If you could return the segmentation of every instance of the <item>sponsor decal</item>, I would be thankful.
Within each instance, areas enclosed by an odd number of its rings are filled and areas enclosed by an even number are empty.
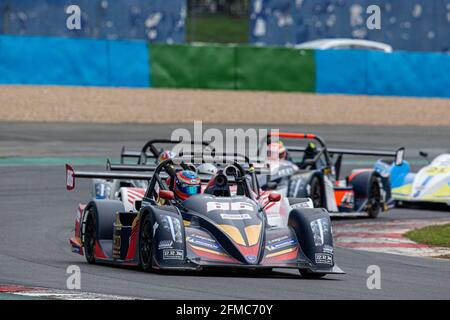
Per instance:
[[[72,246],[72,252],[80,254],[81,250],[81,247],[78,247]]]
[[[164,249],[163,252],[163,259],[166,260],[183,260],[183,256],[184,254],[183,250],[173,249]]]
[[[163,227],[170,232],[173,241],[177,243],[182,243],[182,232],[180,220],[176,218],[168,215],[163,215],[162,218]]]
[[[291,205],[292,209],[301,208],[314,208],[313,203],[311,199],[308,199],[308,201],[297,203]]]
[[[251,216],[248,214],[221,214],[219,215],[223,218],[221,219],[238,220],[244,220],[251,219]]]
[[[279,242],[286,239],[290,239],[289,238],[288,236],[284,236],[277,238],[273,239],[268,242],[270,244],[277,242]]]
[[[207,206],[206,211],[208,212],[217,210],[228,211],[239,211],[244,210],[249,211],[253,211],[255,210],[254,206],[250,203],[244,202],[220,202],[210,201],[212,202],[207,202]]]
[[[170,248],[170,250],[173,246],[173,241],[171,240],[162,240],[159,242],[158,249],[161,249]]]
[[[158,230],[159,225],[156,221],[153,226],[153,236],[154,238],[157,228]]]
[[[280,240],[276,239],[277,240],[272,240],[266,247],[266,249],[269,251],[273,251],[282,248],[294,245],[295,243],[296,245],[296,240],[291,238],[289,238],[286,236],[284,240]]]
[[[199,245],[213,249],[218,250],[220,249],[220,247],[214,240],[206,238],[201,236],[194,235],[192,236],[187,237],[187,241],[192,244]]]
[[[327,218],[322,218],[318,219],[317,219],[310,222],[310,226],[313,233],[314,238],[315,246],[322,246],[324,243],[325,239],[325,235],[329,234],[331,232],[331,228]]]
[[[317,264],[324,264],[333,265],[333,257],[331,254],[323,253],[316,253],[315,256],[315,260]]]

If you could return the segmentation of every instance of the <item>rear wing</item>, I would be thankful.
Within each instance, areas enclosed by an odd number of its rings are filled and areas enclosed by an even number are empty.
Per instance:
[[[401,147],[394,151],[382,150],[373,150],[351,149],[329,148],[328,151],[331,154],[335,154],[342,155],[346,154],[348,155],[371,156],[391,157],[395,159],[395,164],[400,165],[403,163],[405,151],[405,147]]]
[[[128,158],[131,159],[136,159],[139,161],[140,158],[141,160],[142,153],[139,151],[131,150],[127,150],[124,145],[121,150],[120,160],[122,164],[126,161],[124,160]],[[152,153],[146,153],[145,158],[148,159],[154,158],[156,159]]]
[[[324,148],[326,148],[326,144],[324,139],[321,137],[315,134],[311,133],[296,133],[276,132],[272,132],[267,135],[267,142],[270,143],[272,137],[284,138],[297,139],[305,139],[314,140],[318,141],[320,145]]]
[[[157,144],[161,144],[176,145],[182,143],[189,143],[192,145],[201,145],[205,147],[210,146],[210,142],[201,141],[188,141],[184,142],[183,140],[159,139],[152,139],[145,143],[141,150],[141,151],[132,150],[128,150],[124,147],[122,147],[121,154],[121,164],[123,164],[126,158],[138,159],[138,164],[145,164],[147,159],[156,159],[160,156],[161,152],[156,146]]]
[[[404,159],[405,147],[398,148],[396,151],[376,150],[353,149],[335,148],[327,148],[325,141],[322,137],[312,133],[295,133],[277,132],[273,132],[269,133],[267,138],[269,143],[271,137],[287,138],[298,139],[307,139],[314,140],[318,141],[321,145],[324,150],[325,148],[327,152],[332,155],[336,154],[341,155],[347,154],[348,155],[371,156],[376,156],[395,157],[395,164],[400,165]],[[287,151],[296,152],[304,152],[306,148],[304,147],[299,147],[287,146],[286,149]]]
[[[403,163],[405,151],[405,147],[401,147],[394,151],[384,150],[368,150],[360,149],[328,148],[327,150],[330,155],[336,154],[341,156],[344,155],[370,156],[390,157],[395,159],[395,164],[400,165]],[[299,152],[304,152],[306,148],[305,147],[287,146],[286,149],[287,151],[292,153]]]
[[[106,170],[111,171],[123,171],[146,172],[154,172],[157,166],[157,165],[131,164],[112,164],[108,158],[106,166]],[[248,157],[236,153],[230,154],[223,153],[217,155],[211,156],[212,158],[217,157],[221,158],[222,157],[232,156],[241,157],[246,161],[244,161],[245,165],[244,168],[247,173],[264,174],[269,174],[270,172],[269,168],[259,163],[251,163]],[[186,159],[191,160],[199,159],[203,161],[202,163],[210,163],[217,166],[217,162],[208,162],[209,157],[205,160],[202,155],[197,155],[191,154],[193,155],[183,155],[178,158],[181,161]],[[232,162],[228,163],[232,165]],[[235,161],[238,163],[240,161]]]
[[[75,171],[72,165],[66,164],[66,190],[74,190],[76,183],[76,178],[87,178],[110,179],[133,180],[151,180],[153,175],[148,173],[144,174],[143,173],[129,172],[117,173],[119,172],[99,172],[79,171]]]

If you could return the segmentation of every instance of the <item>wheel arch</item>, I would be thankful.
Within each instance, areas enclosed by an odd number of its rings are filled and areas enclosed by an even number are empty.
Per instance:
[[[312,209],[308,208],[298,208],[291,211],[289,215],[288,225],[294,230],[300,245],[301,250],[314,266],[314,268],[321,269],[327,269],[331,268],[335,265],[334,261],[333,238],[331,230],[331,222],[330,217],[326,209],[320,208],[316,208]],[[317,259],[317,255],[325,255],[332,258],[328,265]],[[313,224],[322,224],[319,228],[322,231],[313,230]]]
[[[121,201],[115,200],[93,200],[86,205],[85,212],[83,216],[83,220],[86,221],[91,211],[94,215],[96,223],[96,227],[97,237],[98,240],[113,240],[113,225],[117,212],[124,212],[124,207]]]

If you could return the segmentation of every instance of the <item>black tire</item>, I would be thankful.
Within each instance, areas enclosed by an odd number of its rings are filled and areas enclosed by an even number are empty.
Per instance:
[[[95,245],[97,241],[96,217],[94,213],[94,208],[92,207],[85,213],[88,215],[86,220],[83,245],[84,253],[86,259],[89,264],[93,264],[96,263],[94,253],[95,249]]]
[[[372,177],[370,183],[370,189],[368,198],[368,202],[366,211],[368,214],[370,218],[377,218],[380,213],[382,209],[381,196],[381,190],[379,182],[376,177]]]
[[[325,273],[314,273],[306,269],[299,269],[300,275],[301,273],[302,278],[309,279],[318,279],[322,278],[327,274]]]
[[[148,213],[144,218],[141,225],[139,236],[139,253],[140,265],[142,269],[146,272],[152,272],[153,248],[153,233],[152,222]]]
[[[321,180],[316,176],[314,177],[313,177],[310,183],[310,189],[309,196],[312,200],[315,209],[316,208],[322,208],[324,207],[323,194],[323,190]]]

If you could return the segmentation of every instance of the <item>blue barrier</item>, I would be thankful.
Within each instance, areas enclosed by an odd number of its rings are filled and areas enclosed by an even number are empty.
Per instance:
[[[430,97],[445,97],[450,98],[450,54],[430,53],[400,52],[389,54],[378,52],[370,52],[368,56],[368,94],[373,95],[386,95],[407,96]]]
[[[341,50],[317,50],[315,53],[316,75],[316,92],[323,93],[363,94],[367,94],[367,51]]]
[[[75,85],[98,86],[129,86],[146,87],[150,86],[148,45],[145,41],[126,41],[58,38],[9,36],[0,36],[0,84],[27,84],[50,85]]]
[[[362,94],[375,95],[432,97],[450,97],[450,55],[438,53],[399,52],[389,53],[371,51],[331,50],[329,51],[316,51],[315,59],[316,65],[316,93],[325,93]]]

